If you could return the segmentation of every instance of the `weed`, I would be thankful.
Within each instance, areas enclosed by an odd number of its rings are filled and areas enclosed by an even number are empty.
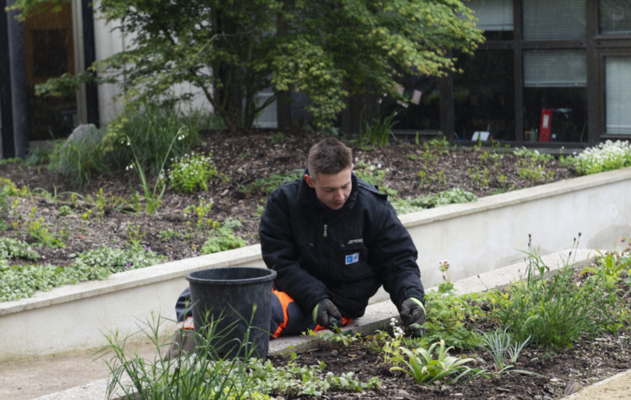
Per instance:
[[[0,186],[0,231],[8,229],[8,226],[5,221],[7,220],[9,213],[8,196],[8,192],[4,186]]]
[[[6,178],[0,178],[0,187],[4,192],[6,196],[26,197],[30,194],[30,190],[24,185],[20,190],[10,179]]]
[[[30,166],[37,165],[42,165],[49,164],[51,159],[51,155],[54,147],[40,146],[31,146],[27,155],[24,160],[25,164]]]
[[[128,241],[134,246],[138,246],[147,234],[143,231],[142,231],[139,225],[137,225],[135,227],[128,222],[126,226],[126,236]]]
[[[59,208],[59,214],[60,216],[64,216],[73,215],[74,213],[69,206],[65,205],[64,205]]]
[[[45,223],[43,217],[35,219],[36,206],[31,211],[28,215],[28,219],[24,223],[24,227],[26,228],[29,235],[35,242],[35,244],[41,247],[45,245],[52,248],[67,247],[65,245],[55,232],[51,232],[49,225]],[[63,236],[63,231],[59,233]]]
[[[418,174],[421,180],[419,184],[419,188],[423,188],[425,185],[427,176],[427,172],[425,171],[419,171]]]
[[[270,136],[270,142],[273,144],[279,144],[284,142],[284,135],[282,132],[278,132]]]
[[[212,155],[205,156],[200,154],[196,155],[194,152],[190,154],[186,154],[180,158],[171,158],[172,163],[167,174],[169,181],[169,185],[174,191],[181,192],[191,193],[199,189],[208,190],[207,182],[218,175],[217,169],[212,164]]]
[[[254,215],[255,217],[260,218],[263,214],[265,210],[265,207],[261,205],[257,205],[257,209]]]
[[[203,197],[199,196],[198,206],[191,205],[182,210],[182,211],[185,216],[191,213],[197,216],[196,229],[213,228],[217,223],[209,219],[205,220],[204,218],[210,213],[213,204],[213,200],[205,201]]]
[[[201,249],[201,254],[210,254],[246,246],[245,240],[239,236],[235,235],[232,229],[222,226],[217,226],[211,233],[211,237],[208,238]]]
[[[414,161],[416,161],[418,158],[419,157],[415,154],[409,154],[406,156],[407,160]]]
[[[174,237],[179,238],[183,237],[180,233],[171,229],[169,229],[165,231],[163,230],[158,233],[158,237],[163,240],[165,241],[169,240]]]

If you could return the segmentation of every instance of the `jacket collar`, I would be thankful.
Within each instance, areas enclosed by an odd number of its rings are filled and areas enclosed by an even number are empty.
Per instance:
[[[300,203],[313,207],[318,210],[326,212],[335,212],[349,210],[353,208],[357,195],[358,189],[358,180],[354,173],[351,173],[352,187],[349,197],[342,208],[338,210],[332,210],[323,204],[318,200],[314,189],[310,187],[304,179],[304,175],[309,173],[308,168],[305,168],[298,192],[297,201]]]

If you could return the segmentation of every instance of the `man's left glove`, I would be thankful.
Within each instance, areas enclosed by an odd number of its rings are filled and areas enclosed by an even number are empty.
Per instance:
[[[419,337],[422,335],[422,331],[420,327],[411,327],[411,325],[416,324],[420,326],[424,323],[426,318],[424,305],[421,301],[415,298],[407,298],[401,305],[400,317],[405,327],[409,329],[412,337]]]

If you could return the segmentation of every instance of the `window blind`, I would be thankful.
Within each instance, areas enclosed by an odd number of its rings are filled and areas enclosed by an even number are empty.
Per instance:
[[[524,51],[523,55],[524,87],[585,87],[587,82],[586,75],[586,50],[548,50],[540,51],[536,51]]]
[[[599,17],[600,33],[605,34],[626,34],[631,33],[631,0],[599,0]]]
[[[606,81],[605,87],[606,93],[605,97],[606,115],[606,134],[620,134],[631,135],[631,57],[606,57],[605,79]]]
[[[513,31],[513,0],[471,0],[465,3],[466,6],[474,11],[474,16],[479,20],[476,22],[477,28],[487,31]]]
[[[262,128],[278,128],[277,113],[277,103],[278,102],[274,101],[264,109],[262,111],[254,121],[254,126]],[[257,106],[261,105],[266,101],[274,94],[269,88],[265,90],[257,93],[255,97],[256,97]]]
[[[523,3],[523,36],[524,40],[574,40],[586,38],[586,0],[525,0]]]

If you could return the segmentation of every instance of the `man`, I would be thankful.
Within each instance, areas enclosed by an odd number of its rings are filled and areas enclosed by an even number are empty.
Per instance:
[[[335,138],[328,138],[312,146],[303,178],[277,188],[269,197],[259,228],[263,258],[267,266],[277,272],[272,295],[272,319],[269,333],[274,337],[316,329],[339,327],[346,324],[352,319],[363,316],[369,300],[382,285],[399,310],[404,326],[411,328],[413,335],[421,333],[418,327],[425,319],[422,302],[424,291],[416,262],[417,251],[407,231],[400,222],[385,195],[353,174],[352,151]],[[190,297],[187,288],[178,301],[176,312],[180,322],[190,315],[187,303]],[[191,318],[186,318],[185,326],[192,327]]]

